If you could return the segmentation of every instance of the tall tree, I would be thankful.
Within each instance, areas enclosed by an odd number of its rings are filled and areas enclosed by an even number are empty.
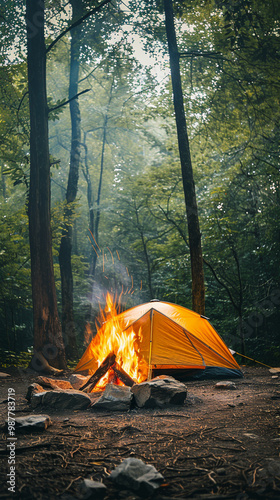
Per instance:
[[[31,268],[34,332],[34,349],[43,353],[54,367],[66,368],[65,352],[60,322],[58,314],[54,276],[52,252],[52,243],[50,217],[50,166],[48,128],[48,111],[46,91],[46,51],[44,35],[44,18],[45,8],[43,0],[27,0],[26,5],[28,77],[30,121],[30,184],[28,213],[29,219],[29,232],[31,259]]]
[[[174,18],[172,0],[164,0],[165,19],[166,31],[168,44],[173,94],[174,106],[177,130],[178,143],[180,156],[183,185],[187,215],[192,277],[192,304],[193,310],[201,314],[205,314],[205,293],[203,263],[202,252],[201,239],[194,181],[191,157],[187,130],[180,71],[180,55],[178,49],[174,22]]]
[[[77,355],[77,349],[73,305],[73,278],[71,261],[73,224],[74,208],[73,204],[76,198],[78,187],[79,171],[81,151],[81,117],[78,98],[76,97],[78,93],[79,67],[80,63],[79,58],[81,39],[81,33],[82,25],[80,24],[71,30],[70,76],[69,79],[69,92],[71,124],[71,142],[70,163],[66,196],[66,202],[64,216],[64,224],[59,253],[59,259],[61,279],[62,309],[62,329],[66,343],[67,356],[71,359]],[[72,12],[72,24],[82,17],[83,9],[83,5],[82,0],[71,0]]]

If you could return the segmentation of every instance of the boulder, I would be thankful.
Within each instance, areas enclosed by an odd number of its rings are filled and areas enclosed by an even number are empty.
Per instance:
[[[86,383],[90,376],[85,376],[78,374],[71,374],[70,378],[69,376],[69,381],[73,387],[74,389],[78,390]]]
[[[28,387],[27,392],[25,399],[29,402],[30,402],[31,398],[33,395],[38,393],[45,392],[45,391],[42,386],[36,383],[33,383]]]
[[[73,389],[73,387],[69,381],[49,378],[43,376],[39,376],[37,379],[37,383],[44,387],[55,389],[61,389],[65,390],[69,389]]]
[[[58,410],[70,409],[73,410],[80,410],[88,408],[91,404],[91,400],[89,396],[85,393],[73,390],[53,390],[34,394],[31,398],[31,404],[32,408],[36,408],[39,405],[47,406],[50,408]]]
[[[117,484],[126,488],[136,491],[141,495],[150,495],[161,485],[164,480],[163,476],[151,465],[145,464],[142,460],[134,458],[127,458],[118,466],[111,473],[109,477]]]
[[[96,500],[103,500],[106,494],[107,490],[106,486],[103,483],[89,479],[84,479],[80,489],[80,491],[83,500],[89,499]]]
[[[15,426],[16,430],[32,430],[36,429],[40,430],[44,430],[52,424],[50,417],[47,415],[26,415],[28,416],[16,417],[15,420]]]
[[[134,395],[136,403],[138,407],[153,408],[158,407],[162,408],[168,405],[183,405],[187,395],[187,389],[184,384],[174,379],[173,377],[166,376],[164,377],[157,377],[149,381],[143,382],[139,384],[135,384],[131,389]]]
[[[120,386],[108,383],[102,395],[96,402],[92,404],[92,409],[95,410],[123,411],[129,411],[133,397],[130,387],[124,386]]]

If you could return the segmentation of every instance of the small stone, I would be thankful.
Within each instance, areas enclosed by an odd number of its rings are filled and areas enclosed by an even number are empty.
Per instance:
[[[236,384],[230,381],[222,381],[215,384],[215,389],[232,390],[233,390],[237,389]]]
[[[35,430],[33,429],[43,430],[47,429],[52,423],[50,417],[47,415],[27,415],[29,416],[16,417],[15,420],[15,426],[16,430]]]
[[[245,433],[243,434],[246,438],[247,437],[251,439],[258,439],[258,436],[252,433]]]
[[[231,403],[229,403],[226,405],[233,408],[237,406],[236,405]]]
[[[216,471],[217,474],[221,475],[225,475],[226,473],[226,469],[224,468],[218,468]]]
[[[0,378],[5,378],[10,377],[10,374],[4,373],[5,372],[0,372]]]
[[[106,494],[107,490],[106,486],[103,483],[91,480],[92,479],[84,479],[80,491],[83,496],[82,495],[83,500],[89,499],[96,500],[103,500]]]
[[[150,495],[161,485],[164,480],[163,476],[151,465],[145,464],[142,460],[134,458],[127,458],[115,469],[111,473],[109,477],[120,486],[139,492],[140,495]]]
[[[280,368],[278,367],[277,369],[276,367],[274,368],[269,369],[269,372],[275,375],[276,374],[280,373]]]
[[[129,411],[133,397],[130,387],[124,386],[120,386],[108,383],[102,395],[96,402],[92,404],[92,409],[95,410],[123,411]]]

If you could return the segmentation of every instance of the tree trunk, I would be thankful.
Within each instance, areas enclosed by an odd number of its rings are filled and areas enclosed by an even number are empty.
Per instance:
[[[46,55],[44,35],[44,2],[40,0],[27,0],[26,5],[27,39],[28,82],[29,90],[30,126],[30,184],[28,213],[29,219],[29,233],[30,245],[34,332],[34,350],[41,351],[50,364],[58,368],[66,368],[65,352],[58,313],[53,266],[50,212],[50,167],[48,133],[48,115],[46,91]]]
[[[147,243],[145,239],[143,229],[142,229],[139,217],[139,212],[135,201],[134,200],[134,205],[137,224],[137,228],[139,232],[141,239],[144,254],[147,267],[147,276],[148,284],[150,299],[151,301],[154,297],[155,299],[154,294],[152,283],[152,277],[151,264],[148,252]]]
[[[174,105],[175,114],[182,175],[188,225],[191,266],[192,282],[192,306],[193,310],[203,315],[205,314],[205,293],[203,263],[200,231],[192,166],[188,137],[184,107],[180,72],[179,55],[176,38],[172,0],[164,0],[165,20],[169,53]]]
[[[89,170],[88,159],[87,137],[87,133],[84,131],[84,138],[83,145],[85,153],[84,159],[84,163],[83,174],[87,184],[87,198],[89,213],[89,230],[93,236],[94,234],[94,222],[93,193],[92,184]],[[89,262],[89,277],[94,277],[94,270],[96,266],[97,253],[97,247],[95,250],[95,244],[93,249],[92,247]]]
[[[73,203],[76,198],[78,187],[79,171],[81,152],[81,119],[78,98],[69,101],[72,131],[71,140],[70,164],[66,197],[66,205],[64,215],[64,226],[59,253],[59,259],[61,278],[62,308],[62,329],[65,341],[67,355],[70,359],[74,359],[77,355],[77,350],[76,335],[74,317],[73,292],[73,280],[71,256],[72,251],[73,221],[74,210]],[[79,65],[80,40],[81,32],[81,25],[71,31],[70,79],[69,84],[69,99],[77,95],[78,91]],[[82,4],[81,0],[71,0],[72,10],[72,23],[82,17]]]
[[[107,105],[106,112],[104,119],[103,129],[102,144],[101,156],[99,181],[96,202],[96,214],[94,222],[94,234],[95,240],[98,246],[99,238],[99,226],[101,214],[101,207],[100,209],[103,177],[105,156],[105,147],[107,139],[107,133],[109,116],[109,112],[113,95],[114,77],[113,78],[110,89],[109,97]],[[93,256],[92,277],[94,278],[96,268],[97,258],[96,252]]]

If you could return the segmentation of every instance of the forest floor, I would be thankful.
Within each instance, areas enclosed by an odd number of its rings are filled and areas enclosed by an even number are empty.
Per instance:
[[[90,478],[104,483],[108,488],[105,500],[139,500],[137,494],[117,487],[108,478],[110,473],[124,458],[135,457],[155,466],[164,477],[164,483],[150,498],[157,500],[190,498],[203,500],[238,499],[280,499],[280,376],[274,379],[268,369],[260,367],[244,367],[244,378],[234,380],[237,390],[216,390],[214,380],[187,382],[188,397],[184,406],[161,409],[134,409],[127,413],[82,411],[57,412],[51,409],[31,410],[25,398],[27,387],[36,380],[36,376],[19,369],[3,369],[10,377],[0,381],[0,419],[2,443],[0,447],[0,479],[3,486],[0,490],[0,498],[29,499],[78,499],[82,478]],[[16,416],[42,413],[51,416],[52,424],[46,431],[18,434],[16,444],[16,492],[8,494],[7,487],[8,454],[7,447],[7,435],[3,427],[7,414],[8,387],[16,391]]]

